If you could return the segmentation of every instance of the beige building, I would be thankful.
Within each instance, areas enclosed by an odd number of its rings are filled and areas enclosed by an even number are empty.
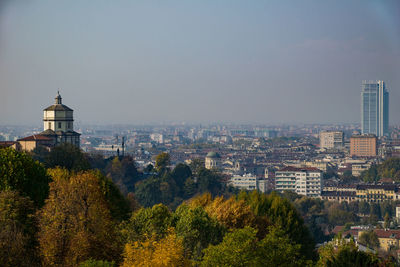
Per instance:
[[[205,168],[210,169],[214,169],[214,168],[218,169],[221,168],[221,157],[218,153],[214,152],[210,152],[206,155],[205,160]]]
[[[43,123],[44,127],[44,131],[39,134],[30,136],[17,140],[20,149],[26,151],[31,151],[40,146],[49,149],[59,144],[66,143],[72,144],[78,147],[80,146],[80,134],[74,131],[73,124],[73,110],[66,106],[62,104],[62,99],[59,93],[58,93],[55,99],[55,104],[52,105],[44,109]]]
[[[367,134],[369,135],[353,135],[350,139],[350,156],[367,157],[373,157],[377,156],[377,137],[374,135]]]
[[[45,136],[46,136],[55,140],[55,145],[63,143],[69,143],[74,145],[78,147],[80,146],[80,134],[74,131],[73,122],[74,122],[73,115],[73,110],[65,105],[62,104],[62,99],[59,93],[58,93],[55,99],[55,104],[52,105],[44,109],[44,115],[43,119],[44,127],[44,131],[39,134]]]
[[[323,149],[338,149],[343,147],[344,145],[344,136],[343,132],[339,131],[323,131],[325,132],[320,132],[319,136],[320,140],[320,148]]]
[[[49,149],[55,145],[55,140],[52,138],[42,135],[38,134],[40,135],[34,135],[23,138],[18,140],[21,150],[26,151],[31,151],[40,146]]]

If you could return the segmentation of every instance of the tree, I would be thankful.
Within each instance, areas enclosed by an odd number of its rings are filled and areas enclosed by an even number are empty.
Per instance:
[[[377,234],[373,231],[365,231],[364,233],[363,231],[359,237],[359,243],[360,243],[367,246],[368,247],[376,250],[377,249],[378,249],[380,245],[379,240]]]
[[[168,153],[164,152],[162,153],[161,153],[156,156],[156,160],[155,167],[158,173],[162,176],[165,172],[169,171],[168,167],[170,164],[170,156]]]
[[[107,204],[98,179],[92,172],[87,172],[73,175],[68,179],[56,178],[50,185],[50,195],[39,214],[39,243],[44,266],[60,265],[65,266],[76,266],[81,262],[93,258],[100,260],[118,261],[121,251],[120,244],[118,240]]]
[[[143,241],[147,237],[153,236],[159,238],[164,237],[171,226],[172,222],[172,215],[167,206],[161,204],[157,204],[150,208],[142,208],[135,212],[128,221],[122,223],[121,228],[122,237],[126,243],[132,243],[136,241]]]
[[[168,235],[160,239],[153,237],[149,237],[143,242],[138,241],[126,244],[124,254],[124,259],[122,267],[141,266],[158,266],[162,267],[173,266],[190,266],[189,261],[184,256],[184,251],[182,242],[170,228]]]
[[[266,216],[271,223],[276,227],[282,230],[292,242],[301,245],[300,250],[301,254],[305,256],[308,259],[313,260],[316,256],[314,252],[315,242],[310,233],[303,220],[293,205],[289,201],[288,199],[284,199],[274,192],[268,195],[262,194],[256,191],[251,192],[243,192],[238,195],[238,199],[244,199],[251,208],[256,216]]]
[[[219,222],[230,230],[242,228],[246,226],[254,226],[255,220],[255,216],[250,207],[246,204],[244,200],[237,201],[234,197],[229,198],[231,199],[226,200],[222,197],[216,197],[210,204],[205,207],[205,209],[210,216],[216,218]]]
[[[177,186],[181,188],[183,188],[185,182],[188,178],[192,176],[192,173],[190,167],[185,164],[181,163],[180,163],[178,164],[177,164],[171,173],[171,177],[175,180]]]
[[[118,266],[114,263],[116,262],[110,262],[101,260],[97,260],[89,259],[91,260],[87,260],[81,263],[80,263],[79,267],[116,267]]]
[[[161,181],[159,178],[155,177],[151,177],[147,179],[139,182],[135,185],[135,195],[140,204],[145,207],[150,207],[156,204],[161,202],[161,196],[160,185]]]
[[[260,241],[257,240],[256,234],[256,230],[250,227],[246,227],[242,229],[238,229],[233,232],[226,235],[221,243],[217,245],[211,245],[204,250],[204,256],[200,266],[305,266],[307,262],[300,256],[300,245],[293,244],[282,231],[275,228],[270,228],[269,234],[267,234],[265,238]]]
[[[34,201],[36,207],[42,206],[49,193],[49,183],[51,180],[47,174],[45,169],[39,162],[35,162],[30,156],[25,153],[8,148],[4,149],[0,149],[0,191],[12,190],[19,191],[22,195],[27,196]]]
[[[221,182],[222,178],[220,174],[212,170],[207,170],[209,169],[202,168],[199,172],[197,179],[198,191],[201,193],[209,192],[213,195],[217,195],[221,193],[222,187],[222,186]]]
[[[35,236],[37,230],[36,225],[36,221],[34,215],[35,209],[32,201],[28,197],[24,197],[15,191],[4,191],[0,193],[0,265],[4,267],[23,266],[29,267],[32,266],[40,266],[40,262],[36,248],[37,244]]]
[[[202,257],[202,250],[210,244],[216,244],[222,241],[222,239],[225,229],[214,219],[210,218],[208,214],[204,211],[203,207],[190,208],[187,204],[182,204],[176,211],[173,218],[177,235],[182,238],[186,257],[198,260]]]
[[[378,258],[374,255],[366,252],[359,251],[357,247],[352,240],[349,242],[339,237],[333,241],[324,246],[319,249],[319,253],[320,257],[317,266],[340,267],[353,267],[374,266],[378,266],[379,262]]]
[[[51,150],[47,157],[45,162],[45,166],[49,168],[63,167],[69,170],[80,171],[89,169],[90,165],[86,155],[76,146],[68,143],[64,143],[59,145],[58,145]]]
[[[189,198],[193,196],[196,193],[197,189],[197,185],[195,181],[191,178],[187,178],[184,184],[183,190],[183,194],[185,198]]]

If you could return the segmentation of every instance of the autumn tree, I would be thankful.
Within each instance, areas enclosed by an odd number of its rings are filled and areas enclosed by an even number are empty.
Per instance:
[[[190,266],[190,262],[184,257],[184,250],[181,239],[178,238],[171,228],[165,237],[159,239],[154,236],[148,237],[143,241],[136,241],[132,243],[126,243],[123,256],[124,256],[122,267],[143,266],[158,266],[162,267],[175,266]]]
[[[23,152],[19,152],[13,149],[6,148],[4,149],[0,149],[0,191],[13,190],[20,192],[22,195],[27,196],[33,201],[36,207],[42,206],[49,193],[49,183],[51,179],[47,174],[45,168],[40,163],[33,160],[30,156]]]
[[[4,191],[0,193],[0,266],[7,267],[22,266],[20,267],[40,266],[40,262],[36,248],[37,244],[35,236],[37,231],[36,222],[34,215],[35,210],[33,202],[28,197],[24,197],[15,191]]]
[[[168,171],[169,171],[169,168],[168,168],[171,162],[170,161],[170,156],[168,153],[164,152],[162,153],[161,153],[156,156],[156,160],[155,167],[160,176],[161,176]]]
[[[91,258],[99,260],[118,260],[121,252],[121,248],[115,231],[114,226],[98,177],[90,172],[73,174],[69,179],[57,178],[50,185],[50,195],[41,211],[39,215],[39,240],[41,253],[43,260],[43,265],[48,266],[76,266],[81,262]]]

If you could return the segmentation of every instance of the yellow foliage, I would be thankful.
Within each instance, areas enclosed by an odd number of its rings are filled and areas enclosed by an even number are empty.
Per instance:
[[[187,204],[192,208],[194,208],[200,206],[204,208],[205,207],[210,204],[213,200],[211,194],[209,193],[204,193],[204,194],[194,197],[188,201],[190,202]]]
[[[175,233],[170,228],[169,234],[160,240],[156,240],[155,235],[142,242],[136,242],[125,244],[124,261],[121,267],[144,266],[158,266],[162,267],[173,266],[189,266],[190,262],[184,256],[184,250],[182,240],[178,239]]]
[[[50,193],[46,203],[39,213],[39,229],[38,238],[44,266],[75,266],[80,262],[88,259],[92,257],[100,259],[112,260],[119,256],[119,245],[117,241],[116,243],[113,223],[98,181],[97,177],[90,172],[80,173],[76,175],[72,175],[67,179],[62,179],[66,172],[62,169],[53,169],[54,180],[50,185]]]
[[[250,226],[254,225],[256,219],[250,207],[246,204],[244,200],[240,200],[238,201],[233,197],[227,200],[222,196],[216,198],[205,207],[206,212],[211,216],[217,219],[220,223],[224,225],[229,229],[237,229],[242,228],[246,226]]]

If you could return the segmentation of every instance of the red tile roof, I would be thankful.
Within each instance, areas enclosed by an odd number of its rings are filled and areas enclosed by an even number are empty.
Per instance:
[[[400,239],[400,230],[392,230],[380,229],[376,229],[373,231],[377,234],[378,238],[393,238]]]
[[[52,141],[53,139],[43,135],[31,135],[33,136],[29,136],[21,139],[18,139],[18,141]]]

